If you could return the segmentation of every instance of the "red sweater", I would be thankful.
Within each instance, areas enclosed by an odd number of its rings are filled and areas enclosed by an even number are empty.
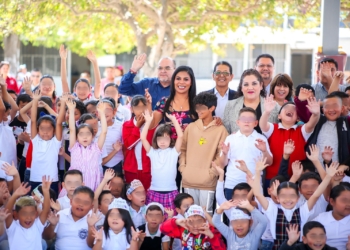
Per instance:
[[[278,129],[278,124],[273,124],[274,130],[272,134],[268,139],[269,144],[271,152],[273,156],[273,161],[272,165],[266,168],[266,179],[269,180],[278,174],[279,169],[280,165],[283,155],[284,144],[288,139],[292,139],[294,141],[295,149],[291,155],[289,160],[288,171],[289,176],[292,176],[292,170],[291,166],[294,161],[299,160],[305,160],[306,156],[304,148],[306,144],[306,142],[302,134],[302,126],[298,126],[296,129],[292,128],[288,130],[282,128]]]
[[[171,219],[166,221],[161,225],[160,229],[163,234],[165,234],[170,237],[180,239],[182,240],[183,247],[190,246],[194,249],[194,241],[202,235],[194,235],[190,233],[189,234],[186,241],[184,241],[183,236],[185,229],[181,227],[176,224],[176,219]],[[211,240],[209,237],[205,237],[202,239],[201,246],[203,248],[198,248],[201,249],[224,250],[226,250],[226,247],[221,235],[214,227],[210,226],[210,229],[214,235],[214,236]]]
[[[124,146],[125,148],[124,163],[123,167],[125,171],[133,173],[137,173],[138,167],[136,158],[135,149],[136,144],[140,141],[140,128],[134,125],[134,120],[133,118],[123,124],[122,135]],[[141,154],[142,162],[142,172],[147,173],[151,173],[151,165],[150,160],[143,146],[142,147],[142,156]],[[154,132],[155,132],[155,128],[148,131],[147,138],[148,142],[152,145],[152,140]]]

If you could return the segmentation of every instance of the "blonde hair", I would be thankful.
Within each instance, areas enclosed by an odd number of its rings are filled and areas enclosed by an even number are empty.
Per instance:
[[[36,203],[34,199],[29,196],[24,196],[17,200],[16,205],[15,203],[15,208],[16,212],[19,212],[22,208],[27,206],[31,206],[35,207],[36,210]]]

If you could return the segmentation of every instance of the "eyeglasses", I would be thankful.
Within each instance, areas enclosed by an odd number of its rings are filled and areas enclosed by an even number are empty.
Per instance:
[[[170,71],[172,68],[169,66],[165,66],[167,67],[158,67],[158,71],[161,71],[165,70],[166,71]]]
[[[224,72],[226,71],[222,72],[220,71],[216,71],[213,73],[217,76],[221,75],[225,76],[229,76],[231,74],[228,72]]]
[[[270,69],[271,68],[273,68],[273,65],[271,64],[260,64],[259,63],[258,68],[265,68],[266,67]]]

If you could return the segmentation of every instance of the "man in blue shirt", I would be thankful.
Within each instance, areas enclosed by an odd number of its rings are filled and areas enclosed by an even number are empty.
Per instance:
[[[144,65],[147,57],[145,53],[135,57],[131,67],[128,73],[124,75],[121,81],[119,88],[119,93],[125,95],[129,96],[140,95],[144,95],[147,88],[149,92],[152,97],[152,103],[153,109],[158,101],[163,97],[168,97],[170,94],[170,90],[171,78],[174,71],[176,67],[175,62],[172,58],[168,57],[163,58],[159,61],[158,66],[158,77],[154,78],[145,78],[138,82],[134,82],[134,79],[137,73]]]

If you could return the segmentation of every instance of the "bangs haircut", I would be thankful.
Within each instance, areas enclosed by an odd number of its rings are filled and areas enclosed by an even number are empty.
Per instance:
[[[130,103],[131,107],[135,107],[139,105],[140,101],[144,106],[147,106],[147,100],[144,96],[140,95],[135,95],[132,99]]]
[[[104,88],[104,93],[108,87],[112,87],[116,88],[119,93],[119,88],[117,84],[113,83],[109,83],[107,84],[106,84]]]
[[[84,123],[80,124],[79,124],[76,130],[76,135],[77,137],[81,129],[86,128],[88,128],[92,135],[93,136],[95,136],[93,128],[88,124]]]
[[[157,144],[157,138],[160,137],[164,137],[165,134],[169,136],[171,141],[169,147],[171,147],[171,148],[175,146],[176,141],[171,137],[173,133],[172,134],[171,126],[166,124],[163,124],[159,125],[155,132],[153,136],[152,143],[152,147],[155,149],[159,149],[158,145]]]
[[[201,92],[203,93],[199,93],[193,100],[193,102],[194,106],[199,105],[203,105],[207,107],[208,109],[214,106],[216,109],[217,105],[217,99],[216,95],[208,93],[209,92]]]
[[[257,120],[257,116],[256,112],[253,108],[247,107],[242,108],[239,112],[239,117],[240,117],[242,113],[248,112],[254,114],[254,115]]]
[[[273,94],[274,96],[274,91],[277,85],[278,86],[283,86],[288,87],[289,91],[288,94],[285,98],[285,100],[290,100],[292,96],[293,92],[293,86],[294,86],[293,82],[291,78],[288,74],[278,74],[273,78],[271,83],[270,84],[270,94]]]

